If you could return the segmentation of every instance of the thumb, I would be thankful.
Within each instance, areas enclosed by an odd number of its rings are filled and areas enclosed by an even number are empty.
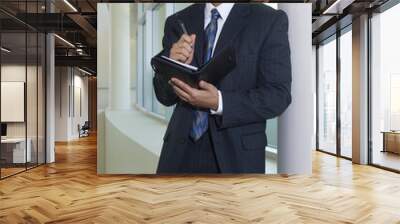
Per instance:
[[[199,84],[199,87],[202,89],[208,90],[212,88],[212,85],[209,83],[205,81],[201,80]]]
[[[192,40],[192,46],[194,46],[196,37],[196,34],[193,34],[190,36]]]

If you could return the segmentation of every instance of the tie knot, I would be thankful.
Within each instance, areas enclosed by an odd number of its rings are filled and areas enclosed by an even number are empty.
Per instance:
[[[217,9],[215,8],[211,10],[211,19],[213,20],[217,20],[220,16],[220,15]]]

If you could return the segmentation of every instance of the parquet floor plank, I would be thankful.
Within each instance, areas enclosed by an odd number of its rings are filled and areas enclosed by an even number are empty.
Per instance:
[[[314,152],[313,174],[309,176],[296,175],[292,176],[282,175],[165,176],[159,177],[140,175],[96,175],[96,140],[94,136],[67,143],[57,143],[56,148],[56,163],[42,166],[0,181],[0,224],[29,223],[144,223],[281,223],[400,223],[400,175],[372,167],[353,164],[349,161],[337,158],[318,152]]]

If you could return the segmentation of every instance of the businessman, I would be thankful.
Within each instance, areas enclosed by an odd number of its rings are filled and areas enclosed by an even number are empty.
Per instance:
[[[273,9],[263,4],[206,3],[193,5],[167,18],[165,25],[162,54],[178,61],[195,66],[200,66],[210,60],[228,45],[235,49],[237,66],[216,86],[201,80],[198,90],[175,78],[168,80],[161,74],[156,74],[153,81],[155,91],[158,101],[167,106],[176,105],[164,137],[164,142],[158,166],[157,173],[265,173],[266,120],[276,117],[285,111],[291,101],[291,73],[290,50],[288,40],[288,19],[283,11]],[[187,33],[183,32],[180,20],[184,23]]]

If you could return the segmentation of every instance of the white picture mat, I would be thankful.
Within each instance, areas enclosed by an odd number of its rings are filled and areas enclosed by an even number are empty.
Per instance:
[[[24,112],[25,90],[24,82],[1,82],[1,122],[24,122]]]

